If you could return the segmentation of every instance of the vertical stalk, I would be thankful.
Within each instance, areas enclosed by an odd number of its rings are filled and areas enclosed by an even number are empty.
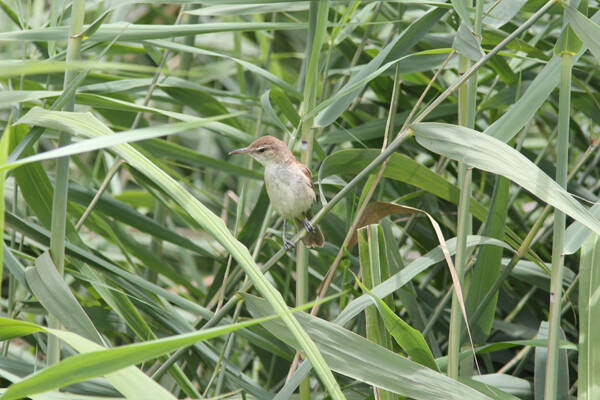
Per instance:
[[[359,260],[363,283],[366,288],[370,290],[381,283],[387,275],[388,268],[385,255],[381,252],[385,250],[381,228],[379,225],[373,224],[358,230],[357,237],[359,248]],[[366,322],[366,336],[368,340],[381,346],[392,350],[391,342],[383,321],[376,307],[372,305],[365,310]],[[382,400],[392,400],[396,398],[395,394],[374,386],[373,389],[377,399]]]
[[[456,272],[462,288],[464,270],[464,266],[466,259],[466,239],[471,229],[471,221],[469,213],[471,188],[471,169],[465,164],[461,162],[459,165],[458,177],[461,190],[458,209],[457,234],[457,243],[455,259],[455,264]],[[448,376],[456,379],[459,375],[459,357],[461,342],[462,314],[457,294],[453,292],[449,333],[448,358]],[[461,86],[458,93],[459,99],[459,125],[466,125],[467,120],[468,86]],[[461,74],[468,69],[469,62],[464,56],[460,56],[459,63],[459,70]]]
[[[310,2],[309,23],[309,27],[307,41],[307,53],[308,61],[304,76],[305,76],[302,108],[301,113],[306,114],[314,108],[317,95],[318,69],[321,49],[326,33],[328,19],[329,1]],[[305,140],[309,146],[312,146],[312,136],[312,125],[315,118],[310,118],[301,123],[301,131],[303,140]]]
[[[470,201],[472,189],[472,169],[462,162],[459,165],[458,179],[461,192],[459,203],[457,220],[457,245],[455,259],[456,272],[462,288],[467,255],[466,240],[472,229],[472,219],[470,213]],[[460,356],[462,319],[461,310],[457,295],[453,293],[452,300],[448,352],[448,376],[456,379],[459,375],[459,366]],[[458,91],[459,101],[459,124],[469,128],[474,128],[476,112],[477,77],[476,73],[468,80],[468,85],[459,87]],[[476,0],[475,8],[474,29],[476,35],[480,35],[483,10],[483,4],[482,0]],[[461,55],[459,59],[459,72],[462,74],[469,70],[470,64],[469,60]]]
[[[296,294],[296,304],[299,306],[305,304],[308,300],[308,259],[309,255],[308,250],[300,240],[297,246],[297,261]],[[310,375],[307,375],[301,382],[299,388],[300,400],[310,400],[311,396],[310,381]]]
[[[10,113],[8,119],[5,130],[0,138],[0,163],[4,164],[8,155],[10,140],[12,135],[11,131],[12,113]],[[0,173],[0,226],[1,232],[4,232],[5,199],[4,195],[5,183],[7,172],[2,170]],[[0,249],[0,276],[2,278],[4,261],[4,241],[2,241]],[[10,315],[11,307],[11,295],[12,292],[9,288],[9,300],[7,314]],[[9,341],[6,341],[3,352],[7,350]],[[13,279],[9,279],[9,287],[12,288],[13,283]],[[13,239],[11,244],[14,244],[15,233],[13,231]],[[2,311],[2,307],[0,304],[0,314]],[[13,209],[15,206],[16,202],[13,202]],[[0,299],[1,297],[1,286],[0,288]],[[16,191],[16,184],[15,186],[15,193]]]
[[[548,345],[548,355],[546,367],[545,388],[545,399],[550,400],[556,399],[557,395],[558,362],[559,352],[561,309],[563,267],[564,255],[563,251],[565,238],[565,213],[555,209],[554,220],[551,280],[550,301],[550,313]],[[565,51],[561,55],[561,76],[559,92],[559,119],[558,124],[556,181],[561,187],[566,188],[567,180],[569,133],[570,103],[572,56],[569,52]]]
[[[313,109],[317,96],[317,90],[318,70],[321,50],[326,34],[328,19],[329,1],[310,2],[309,17],[309,25],[307,39],[307,51],[308,61],[306,65],[304,85],[304,98],[301,111],[304,115]],[[300,240],[297,245],[296,286],[296,301],[298,306],[305,304],[308,300],[308,251]],[[314,132],[312,128],[314,117],[301,123],[301,137],[306,143],[306,149],[303,155],[303,162],[310,170]],[[301,400],[309,400],[311,396],[310,389],[309,374],[300,383],[299,391]]]
[[[57,160],[56,175],[53,197],[51,228],[50,249],[53,260],[61,276],[64,274],[64,256],[67,214],[67,201],[69,170],[69,157],[64,157]],[[75,0],[73,1],[66,59],[67,63],[79,58],[80,53],[81,37],[74,37],[82,31],[85,13],[85,0]],[[48,340],[47,364],[52,365],[58,363],[60,356],[60,343],[57,337],[50,336]],[[68,87],[77,74],[76,70],[66,70],[64,81],[64,88]],[[63,131],[58,142],[61,147],[70,143],[71,137],[69,133]],[[73,94],[63,107],[65,111],[74,111],[75,94]],[[55,329],[59,327],[59,322],[54,316],[49,315],[49,327]]]

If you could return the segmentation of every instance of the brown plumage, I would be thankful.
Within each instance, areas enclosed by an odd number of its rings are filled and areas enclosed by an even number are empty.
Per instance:
[[[290,248],[291,244],[285,236],[286,220],[293,219],[299,230],[303,227],[307,228],[307,233],[302,240],[307,247],[322,247],[324,243],[324,238],[318,226],[312,226],[309,221],[312,217],[311,207],[316,200],[311,171],[296,159],[284,142],[272,136],[264,136],[257,139],[247,147],[230,152],[229,154],[248,154],[265,166],[265,183],[270,200],[274,210],[283,217],[283,240],[285,248]]]

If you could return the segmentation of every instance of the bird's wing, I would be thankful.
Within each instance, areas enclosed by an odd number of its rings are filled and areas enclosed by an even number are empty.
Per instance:
[[[306,177],[307,177],[311,188],[314,190],[314,186],[312,176],[311,170],[305,166],[306,165],[301,164],[302,168],[302,171]]]

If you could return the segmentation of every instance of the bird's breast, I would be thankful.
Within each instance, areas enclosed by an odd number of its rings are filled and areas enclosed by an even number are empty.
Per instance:
[[[274,165],[267,165],[265,169],[265,183],[270,200],[274,210],[284,218],[294,218],[302,216],[306,211],[310,209],[316,198],[312,185],[309,179],[298,166],[294,165],[288,166],[276,164]]]

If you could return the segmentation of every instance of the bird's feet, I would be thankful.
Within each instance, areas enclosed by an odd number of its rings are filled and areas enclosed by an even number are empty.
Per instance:
[[[294,248],[294,244],[292,242],[285,238],[283,238],[283,246],[287,252],[288,251],[292,250]]]
[[[307,231],[312,232],[310,233],[315,233],[317,232],[317,228],[312,225],[308,219],[309,218],[304,217],[304,225]]]

